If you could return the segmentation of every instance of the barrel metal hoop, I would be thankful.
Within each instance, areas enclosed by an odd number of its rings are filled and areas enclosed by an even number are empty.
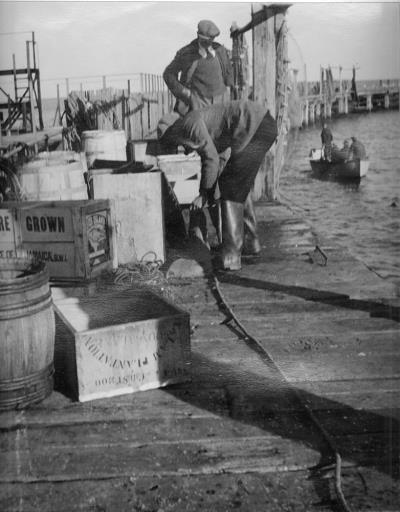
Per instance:
[[[47,272],[43,272],[41,276],[31,282],[29,285],[25,283],[21,283],[20,285],[16,284],[15,281],[13,283],[1,282],[0,292],[0,296],[3,295],[9,295],[11,291],[12,293],[16,293],[34,290],[43,285],[48,284],[49,277]]]
[[[52,295],[50,289],[46,294],[42,295],[34,300],[11,306],[7,307],[2,306],[0,309],[0,321],[4,320],[4,321],[21,318],[41,312],[48,308],[52,303]]]
[[[9,380],[0,380],[0,410],[8,410],[14,408],[21,408],[43,399],[51,393],[53,386],[54,365],[51,363],[42,370],[21,378]]]
[[[44,378],[53,376],[54,372],[54,363],[52,362],[41,370],[25,376],[19,378],[5,379],[0,379],[0,392],[6,392],[37,384],[39,384]]]
[[[41,400],[50,394],[53,388],[54,363],[50,363],[44,369],[21,378],[17,379],[12,379],[0,380],[0,411],[16,408],[21,408]]]

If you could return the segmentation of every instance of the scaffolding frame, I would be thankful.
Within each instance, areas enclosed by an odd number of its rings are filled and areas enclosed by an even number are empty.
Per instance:
[[[6,119],[1,121],[1,131],[6,134],[10,132],[17,122],[22,121],[22,131],[26,133],[30,132],[35,133],[38,129],[43,131],[43,121],[41,95],[40,80],[40,72],[37,66],[35,33],[31,32],[31,40],[26,41],[26,68],[17,68],[16,63],[15,54],[12,55],[13,65],[12,69],[0,70],[0,76],[13,76],[14,91],[7,91],[0,87],[0,91],[1,95],[5,96],[6,101],[0,102],[0,109],[7,111],[7,115]]]

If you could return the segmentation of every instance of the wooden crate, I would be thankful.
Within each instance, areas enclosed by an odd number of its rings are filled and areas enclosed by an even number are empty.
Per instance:
[[[93,172],[91,176],[91,185],[95,199],[108,198],[114,199],[115,205],[117,256],[118,265],[141,261],[165,261],[165,238],[164,215],[162,196],[162,190],[161,173],[157,171],[134,174],[106,174]]]
[[[0,209],[0,258],[14,258],[17,256],[16,247],[16,240],[18,237],[19,230],[19,226],[17,220],[16,215],[12,208],[4,208],[3,205]]]
[[[82,402],[90,400],[157,388],[188,380],[190,359],[190,334],[189,315],[152,292],[128,290],[103,291],[101,297],[73,298],[55,301],[56,318],[55,375],[57,388]]]
[[[70,200],[66,201],[4,203],[5,208],[12,212],[12,216],[16,220],[14,224],[15,232],[15,243],[17,255],[34,257],[46,262],[52,280],[61,281],[75,281],[90,280],[96,277],[102,272],[116,267],[115,242],[115,226],[114,207],[111,201]]]
[[[189,204],[199,195],[199,190],[201,174],[201,162],[200,157],[196,154],[185,155],[183,154],[173,154],[169,155],[159,155],[157,158],[157,167],[163,172],[171,185],[174,192],[180,204],[184,205]]]

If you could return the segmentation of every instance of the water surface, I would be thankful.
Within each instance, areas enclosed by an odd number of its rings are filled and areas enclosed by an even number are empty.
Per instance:
[[[291,205],[320,233],[330,238],[339,245],[346,247],[353,254],[382,277],[400,283],[400,113],[396,111],[384,111],[371,113],[354,114],[331,121],[331,128],[334,138],[334,143],[341,147],[345,138],[356,136],[365,144],[370,161],[368,175],[358,183],[349,183],[321,180],[312,176],[308,156],[311,148],[321,148],[320,133],[321,129],[319,125],[291,133],[289,143],[289,153],[280,177],[280,192],[282,201]]]

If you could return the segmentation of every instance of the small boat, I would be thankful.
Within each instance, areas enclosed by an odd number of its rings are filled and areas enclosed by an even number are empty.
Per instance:
[[[369,166],[369,159],[355,159],[332,162],[325,160],[322,156],[322,151],[313,149],[310,153],[310,163],[313,174],[319,177],[327,176],[340,179],[353,180],[358,180],[365,176],[366,176]]]

